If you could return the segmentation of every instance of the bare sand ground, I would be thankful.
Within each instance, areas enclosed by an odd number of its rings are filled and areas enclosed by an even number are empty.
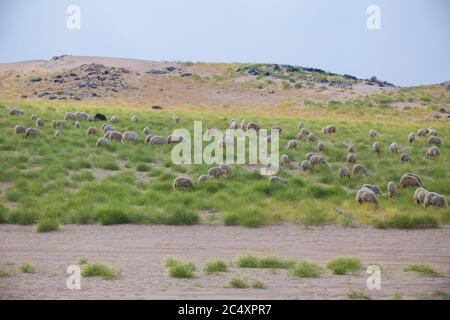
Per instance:
[[[346,299],[349,290],[363,290],[374,299],[388,299],[397,293],[405,299],[427,299],[450,294],[450,226],[445,226],[437,229],[419,230],[378,230],[371,228],[359,228],[353,229],[331,226],[309,229],[289,224],[282,224],[253,229],[247,228],[204,225],[186,226],[123,225],[113,226],[85,225],[64,225],[59,231],[47,233],[35,233],[30,226],[0,225],[0,268],[17,270],[10,276],[0,278],[0,299],[219,299]],[[305,259],[324,265],[332,258],[343,255],[360,256],[365,266],[375,263],[381,264],[384,270],[380,290],[367,290],[366,285],[367,274],[363,271],[357,275],[334,276],[327,272],[319,278],[311,279],[294,278],[285,270],[243,269],[232,267],[229,272],[213,275],[204,274],[201,270],[206,262],[214,259],[235,260],[238,256],[250,252],[263,255],[276,255],[287,258]],[[91,262],[103,262],[123,269],[122,277],[114,280],[105,280],[98,278],[81,278],[81,290],[67,290],[65,270],[69,264],[77,264],[80,258],[86,258]],[[170,279],[162,263],[169,255],[197,263],[198,271],[193,279]],[[403,272],[404,266],[414,262],[427,262],[443,273],[443,277],[426,277]],[[229,280],[237,274],[264,281],[267,289],[236,289],[228,287]],[[21,273],[19,267],[22,262],[30,262],[39,269],[36,273]]]

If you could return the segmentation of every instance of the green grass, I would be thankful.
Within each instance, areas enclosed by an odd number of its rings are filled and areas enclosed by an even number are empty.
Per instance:
[[[417,274],[422,276],[437,277],[441,276],[442,274],[429,265],[424,263],[418,263],[416,264],[411,264],[407,266],[404,268],[404,272],[414,272]]]
[[[2,268],[0,268],[0,278],[2,277],[6,277],[11,276],[11,272],[6,270]]]
[[[37,268],[33,265],[30,263],[23,263],[20,267],[20,271],[23,273],[35,273],[37,272]]]
[[[355,273],[359,272],[362,268],[362,264],[360,259],[356,257],[339,257],[332,260],[328,263],[327,267],[333,274],[338,275],[344,275],[350,273]]]
[[[390,228],[406,229],[429,228],[433,228],[438,227],[439,223],[437,219],[433,216],[426,213],[424,213],[413,215],[406,213],[398,213],[385,220],[375,219],[374,223],[374,227],[381,229]]]
[[[83,268],[81,271],[81,275],[84,277],[100,277],[104,279],[111,279],[119,277],[121,275],[121,271],[112,267],[106,265],[101,263],[87,263]]]
[[[244,289],[249,287],[250,285],[248,279],[244,277],[237,275],[232,278],[229,283],[231,287],[240,289]]]
[[[349,299],[356,300],[369,300],[371,299],[370,295],[363,291],[364,290],[358,290],[352,289],[347,292],[347,296]]]
[[[169,276],[175,278],[192,278],[194,275],[195,270],[196,272],[196,267],[194,263],[188,262],[180,261],[173,258],[169,258],[165,260],[165,265],[168,270]]]
[[[278,257],[273,256],[269,257],[260,257],[253,255],[246,255],[238,258],[236,262],[237,266],[241,268],[259,268],[282,269],[287,269],[291,268],[295,265],[295,261],[293,260],[282,259]]]
[[[255,289],[265,289],[266,287],[264,283],[265,282],[263,282],[259,280],[254,280],[251,285],[252,288]]]
[[[206,264],[204,268],[204,272],[211,274],[213,273],[224,272],[228,271],[228,267],[225,261],[219,260],[215,260],[217,261],[211,261]]]
[[[304,261],[303,261],[296,263],[296,264],[292,270],[292,274],[296,277],[306,278],[319,277],[323,271],[321,267],[318,265],[310,262]]]
[[[38,232],[45,232],[54,231],[58,229],[59,227],[59,223],[58,219],[47,217],[46,217],[39,219],[39,220],[36,226],[35,225],[35,230]]]
[[[86,258],[80,258],[78,264],[80,265],[84,265],[88,263],[88,259]]]

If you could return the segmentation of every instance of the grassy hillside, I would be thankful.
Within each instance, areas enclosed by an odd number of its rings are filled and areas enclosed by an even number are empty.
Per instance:
[[[0,172],[0,220],[7,223],[28,224],[51,221],[62,223],[144,223],[187,224],[220,221],[228,225],[238,224],[251,227],[284,221],[288,221],[308,226],[334,223],[349,226],[372,224],[380,227],[389,226],[406,228],[432,226],[450,221],[450,209],[430,209],[426,212],[412,202],[413,188],[399,190],[396,198],[379,197],[380,207],[356,204],[354,199],[357,190],[365,183],[377,184],[384,192],[389,181],[398,182],[403,173],[412,172],[421,176],[427,189],[448,196],[450,192],[450,179],[448,170],[450,129],[446,121],[429,122],[424,116],[433,102],[434,97],[426,109],[404,110],[375,104],[371,107],[365,106],[363,101],[355,100],[344,103],[308,104],[301,110],[288,106],[270,110],[241,111],[235,108],[219,110],[204,108],[157,110],[111,105],[61,102],[13,101],[26,115],[15,117],[9,116],[7,102],[0,103],[0,157],[2,165]],[[173,145],[157,146],[144,145],[142,129],[147,125],[155,134],[167,136],[176,128],[192,129],[194,120],[203,120],[203,127],[226,129],[230,118],[253,120],[266,129],[274,125],[282,125],[280,154],[287,153],[293,165],[291,170],[282,169],[277,175],[290,179],[288,185],[270,185],[266,177],[259,175],[257,168],[234,165],[232,175],[200,186],[196,179],[213,165],[179,166],[170,161],[170,151]],[[85,137],[85,129],[93,124],[81,121],[81,129],[77,129],[71,124],[61,129],[62,137],[57,139],[50,124],[53,119],[62,119],[66,111],[82,110],[90,113],[103,112],[109,117],[116,114],[122,120],[114,127],[121,132],[129,130],[139,133],[139,142],[135,145],[113,142],[110,146],[95,148],[96,136]],[[298,164],[304,159],[307,152],[316,151],[315,145],[301,141],[297,150],[287,151],[287,141],[296,137],[298,121],[304,121],[305,125],[326,145],[322,153],[329,166],[315,169],[310,173],[299,173]],[[427,137],[420,137],[411,145],[406,141],[408,133],[423,127],[437,129],[443,141],[440,158],[426,160]],[[338,178],[338,169],[346,166],[347,142],[355,144],[358,161],[369,170],[369,176],[354,176],[344,180]],[[30,117],[33,113],[38,114],[46,123],[40,136],[28,139],[14,133],[14,125],[35,126]],[[173,191],[172,180],[180,174],[193,178],[195,188],[190,191]],[[412,163],[402,164],[398,154],[389,153],[388,146],[395,140],[412,158]],[[331,122],[337,126],[336,135],[324,135],[320,129]],[[381,157],[376,156],[370,149],[375,140],[382,145]],[[170,119],[174,112],[182,118],[180,124],[174,125]],[[375,128],[378,132],[377,139],[369,139],[368,131]],[[135,113],[141,122],[131,123],[130,118]],[[102,123],[94,123],[99,129]]]

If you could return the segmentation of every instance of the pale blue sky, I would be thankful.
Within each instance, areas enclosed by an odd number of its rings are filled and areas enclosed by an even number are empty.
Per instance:
[[[373,75],[381,79],[403,86],[443,82],[450,79],[450,0],[316,0],[312,1],[286,0],[113,0],[0,0],[0,62],[7,62],[34,59],[47,59],[55,55],[66,54],[139,58],[149,60],[225,62],[254,62],[283,63],[320,68],[337,73],[348,73],[364,79]],[[66,25],[66,7],[72,3],[81,7],[81,30],[67,30]],[[368,30],[366,26],[367,15],[366,10],[371,3],[381,8],[381,30]]]

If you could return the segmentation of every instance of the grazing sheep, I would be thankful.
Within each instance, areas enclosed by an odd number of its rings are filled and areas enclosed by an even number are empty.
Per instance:
[[[113,123],[118,123],[119,122],[119,118],[118,117],[114,115],[115,116],[112,116],[110,120],[112,124]]]
[[[120,142],[122,142],[123,135],[122,134],[122,133],[115,131],[107,131],[104,136],[104,138],[106,138],[112,141],[113,140]]]
[[[177,144],[183,141],[183,137],[182,136],[170,135],[167,138],[167,143],[170,144]]]
[[[324,149],[324,145],[323,142],[319,141],[316,146],[318,151],[323,152],[325,148]]]
[[[9,115],[12,116],[19,116],[24,114],[24,113],[14,108],[10,110]]]
[[[167,144],[167,138],[160,136],[153,135],[150,139],[148,143],[151,145],[162,145]]]
[[[246,130],[248,125],[248,121],[244,119],[241,121],[241,122],[240,126],[242,130]]]
[[[346,168],[340,168],[338,173],[340,178],[350,178],[350,173],[348,169]]]
[[[71,112],[67,112],[64,117],[64,120],[69,121],[69,120],[73,120],[73,121],[77,120],[77,118],[75,114]]]
[[[423,129],[419,129],[417,132],[417,135],[420,136],[426,136],[427,132],[426,130],[422,128]]]
[[[412,144],[415,140],[415,135],[412,131],[410,134],[409,132],[407,139],[410,144]]]
[[[219,147],[223,148],[225,146],[230,146],[234,145],[234,137],[232,136],[230,136],[225,133],[220,135],[218,142]]]
[[[251,122],[247,124],[247,130],[253,130],[257,132],[259,132],[260,128],[259,125],[253,122]]]
[[[45,126],[44,125],[44,121],[40,118],[37,118],[35,122],[36,126],[41,127]]]
[[[36,114],[32,114],[31,116],[31,120],[34,121],[35,121],[39,118]]]
[[[238,121],[234,120],[230,123],[229,128],[230,129],[235,130],[239,129],[239,125]]]
[[[428,133],[432,136],[437,136],[438,134],[437,130],[432,128],[428,128]]]
[[[172,122],[176,124],[178,124],[180,122],[180,118],[178,116],[174,115],[172,115]]]
[[[95,127],[90,127],[88,128],[87,128],[86,132],[86,136],[91,135],[95,135],[99,134],[99,129]]]
[[[334,125],[330,125],[326,126],[326,127],[322,129],[322,132],[325,134],[329,134],[336,133],[336,126]]]
[[[349,153],[347,156],[347,163],[356,163],[357,159],[356,154],[354,153]]]
[[[400,151],[398,146],[396,142],[394,142],[390,144],[389,149],[391,153],[399,153],[399,151]]]
[[[293,140],[289,140],[288,143],[288,149],[291,150],[297,149],[298,146],[297,141]]]
[[[354,153],[356,152],[356,148],[355,148],[354,144],[350,144],[352,143],[348,144],[348,148],[347,149],[349,153]]]
[[[232,172],[231,166],[227,164],[220,164],[219,168],[222,170],[223,170],[223,172],[227,174],[231,174]]]
[[[356,194],[356,199],[355,199],[358,204],[362,204],[364,202],[371,203],[375,203],[377,207],[379,206],[378,199],[377,201],[376,194],[370,189],[362,187]]]
[[[425,209],[426,209],[431,206],[433,207],[446,208],[448,207],[447,201],[446,201],[445,197],[437,193],[433,192],[429,192],[425,197],[424,201],[424,205]]]
[[[321,156],[317,155],[312,155],[310,159],[311,166],[313,167],[317,165],[326,165],[326,163],[324,159]]]
[[[209,169],[207,173],[211,178],[215,178],[215,179],[219,178],[226,173],[225,172],[225,171],[219,167],[213,167]]]
[[[411,162],[411,157],[407,154],[403,152],[403,153],[400,154],[400,159],[403,163],[406,162]]]
[[[312,163],[308,160],[304,160],[302,161],[300,166],[302,171],[307,172],[305,171],[310,171],[312,167],[311,164]]]
[[[131,131],[127,131],[122,134],[122,138],[121,141],[122,143],[129,142],[134,143],[138,140],[138,136],[137,133]]]
[[[428,140],[428,144],[429,146],[434,145],[438,146],[441,145],[442,142],[440,137],[436,136],[432,136],[434,135],[430,136]]]
[[[373,143],[372,147],[372,151],[376,153],[377,153],[378,156],[380,156],[381,152],[381,148],[379,143],[378,142],[374,142],[376,143]]]
[[[401,177],[400,181],[400,185],[401,189],[405,188],[406,187],[423,187],[423,184],[419,176],[416,175],[411,173],[406,173]]]
[[[131,122],[133,123],[137,123],[139,120],[137,116],[135,115],[134,114],[131,118]]]
[[[149,143],[151,139],[151,138],[155,136],[155,134],[151,134],[151,133],[147,135],[146,134],[144,141],[145,144],[149,144]]]
[[[365,167],[363,165],[359,164],[355,164],[352,169],[352,175],[356,175],[361,174],[367,175],[367,171]]]
[[[66,126],[67,123],[66,120],[53,120],[52,122],[52,126],[55,130],[57,127]]]
[[[79,111],[78,110],[75,114],[77,120],[89,120],[89,115],[87,113]]]
[[[101,127],[103,128],[103,132],[111,131],[115,131],[115,128],[111,126],[105,124]]]
[[[194,187],[193,183],[191,179],[186,177],[178,177],[174,179],[173,184],[173,189],[191,189]]]
[[[367,188],[371,190],[376,194],[384,195],[383,194],[383,193],[379,187],[375,185],[369,184],[365,184],[361,187],[363,188]]]
[[[312,156],[315,155],[313,152],[308,152],[305,157],[307,161],[308,160],[309,161]]]
[[[151,131],[148,127],[144,127],[143,132],[144,135],[147,135],[151,133]]]
[[[62,132],[59,130],[55,130],[54,136],[57,138],[61,137],[62,136]]]
[[[396,189],[396,184],[392,181],[391,180],[388,184],[387,189],[388,197],[391,198],[392,198],[396,196],[397,187]]]
[[[38,136],[40,134],[40,130],[35,128],[27,128],[25,132],[25,137],[29,137]]]
[[[95,121],[95,116],[93,115],[88,115],[87,120],[89,122]]]
[[[304,123],[303,122],[299,122],[298,125],[298,129],[300,130],[304,128]]]
[[[431,146],[431,147],[427,149],[426,154],[426,156],[427,158],[432,157],[436,157],[440,155],[440,151],[438,147],[436,146]]]
[[[301,132],[299,132],[298,134],[297,132],[296,138],[301,141],[305,136],[305,134]]]
[[[283,154],[280,158],[281,165],[285,167],[289,167],[290,163],[290,162],[289,158],[287,154]]]
[[[76,128],[80,128],[81,126],[79,121],[75,121],[74,125],[75,125]]]
[[[20,125],[16,125],[14,129],[15,133],[17,134],[21,134],[26,132],[26,128],[24,126]]]
[[[277,176],[271,176],[269,179],[269,183],[286,184],[288,183],[288,180],[284,178]]]
[[[311,132],[308,136],[308,142],[313,143],[315,143],[317,140],[314,134],[312,133]]]
[[[377,135],[377,131],[372,129],[369,131],[369,137],[371,138],[375,138]]]
[[[96,147],[98,147],[109,144],[111,142],[108,139],[101,137],[97,140],[96,145]]]
[[[425,197],[429,192],[425,188],[421,187],[418,187],[415,191],[413,197],[414,202],[419,205],[424,203]]]
[[[308,129],[304,127],[300,130],[301,135],[302,133],[303,135],[304,136],[308,136],[310,133]]]
[[[209,175],[205,174],[204,174],[200,176],[199,175],[198,182],[199,183],[203,183],[209,180],[210,180],[211,177]]]

